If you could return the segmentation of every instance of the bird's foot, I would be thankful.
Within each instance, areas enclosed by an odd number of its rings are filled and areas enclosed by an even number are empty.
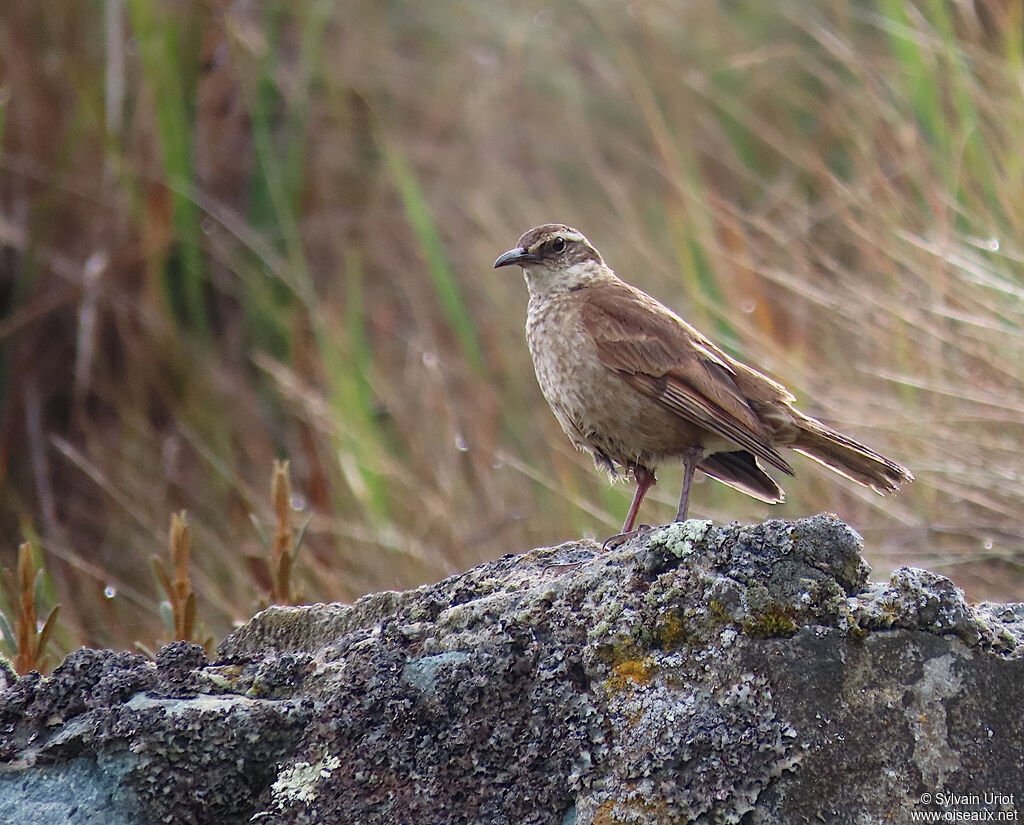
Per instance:
[[[581,561],[572,562],[550,563],[543,565],[543,570],[548,571],[552,571],[559,574],[568,570],[578,568],[584,564],[586,560],[579,560]]]
[[[602,545],[602,550],[611,550],[620,546],[628,541],[652,530],[652,525],[642,524],[636,528],[627,532],[618,534],[607,539]]]

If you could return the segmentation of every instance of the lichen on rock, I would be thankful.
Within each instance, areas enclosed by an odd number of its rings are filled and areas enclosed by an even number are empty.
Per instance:
[[[886,583],[869,583],[859,535],[832,515],[795,521],[718,527],[698,519],[652,531],[609,552],[585,540],[509,556],[413,591],[369,595],[353,604],[267,608],[222,643],[212,663],[188,646],[165,648],[156,665],[129,654],[80,650],[48,678],[29,675],[0,694],[0,806],[17,802],[27,822],[73,782],[82,791],[78,817],[105,803],[123,822],[242,823],[491,823],[495,825],[723,822],[882,821],[892,810],[911,810],[925,791],[1024,788],[1019,756],[1024,694],[1024,610],[1018,605],[969,605],[948,578],[903,568]]]

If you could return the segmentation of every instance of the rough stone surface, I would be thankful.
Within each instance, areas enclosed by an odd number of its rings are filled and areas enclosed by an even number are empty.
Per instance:
[[[82,650],[71,655],[48,679],[29,674],[0,695],[0,823],[408,823],[548,824],[685,823],[909,822],[914,811],[1017,811],[1024,783],[1024,605],[969,605],[950,580],[921,570],[899,569],[888,583],[869,583],[858,534],[830,515],[797,521],[720,527],[694,520],[654,531],[611,552],[585,540],[510,556],[414,591],[370,595],[353,604],[267,609],[222,643],[213,663],[194,645],[169,645],[154,664],[132,654]]]

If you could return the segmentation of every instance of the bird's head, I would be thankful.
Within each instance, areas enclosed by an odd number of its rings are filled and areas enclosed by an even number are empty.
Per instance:
[[[545,224],[531,229],[521,236],[516,247],[499,256],[494,264],[495,268],[511,265],[521,265],[531,296],[545,296],[575,290],[612,275],[599,253],[581,232],[564,224]]]

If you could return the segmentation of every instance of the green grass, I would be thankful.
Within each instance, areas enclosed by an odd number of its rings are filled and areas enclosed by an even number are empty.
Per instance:
[[[424,261],[434,289],[441,313],[457,338],[463,358],[478,372],[484,372],[483,357],[473,318],[461,294],[461,289],[430,207],[413,169],[400,146],[379,133],[378,138],[385,160],[385,164],[391,179],[400,194],[406,218],[415,236],[421,257]]]
[[[327,379],[332,388],[330,395],[332,412],[341,426],[335,441],[339,455],[350,455],[354,461],[348,476],[348,489],[358,501],[363,512],[378,525],[389,516],[389,495],[386,475],[381,461],[393,448],[375,420],[375,401],[370,380],[373,367],[373,355],[367,335],[364,314],[363,286],[365,277],[358,252],[353,251],[345,258],[345,300],[341,327],[346,333],[345,340],[339,341],[326,329],[321,329],[318,338]]]
[[[208,334],[208,310],[206,305],[204,264],[200,244],[199,215],[190,196],[195,187],[192,148],[195,114],[189,104],[195,99],[197,66],[186,57],[194,48],[196,20],[166,13],[160,5],[144,0],[131,0],[126,4],[131,27],[135,33],[141,70],[153,97],[156,130],[162,166],[172,205],[173,244],[153,266],[163,270],[162,287],[169,306],[185,325],[201,336]]]

